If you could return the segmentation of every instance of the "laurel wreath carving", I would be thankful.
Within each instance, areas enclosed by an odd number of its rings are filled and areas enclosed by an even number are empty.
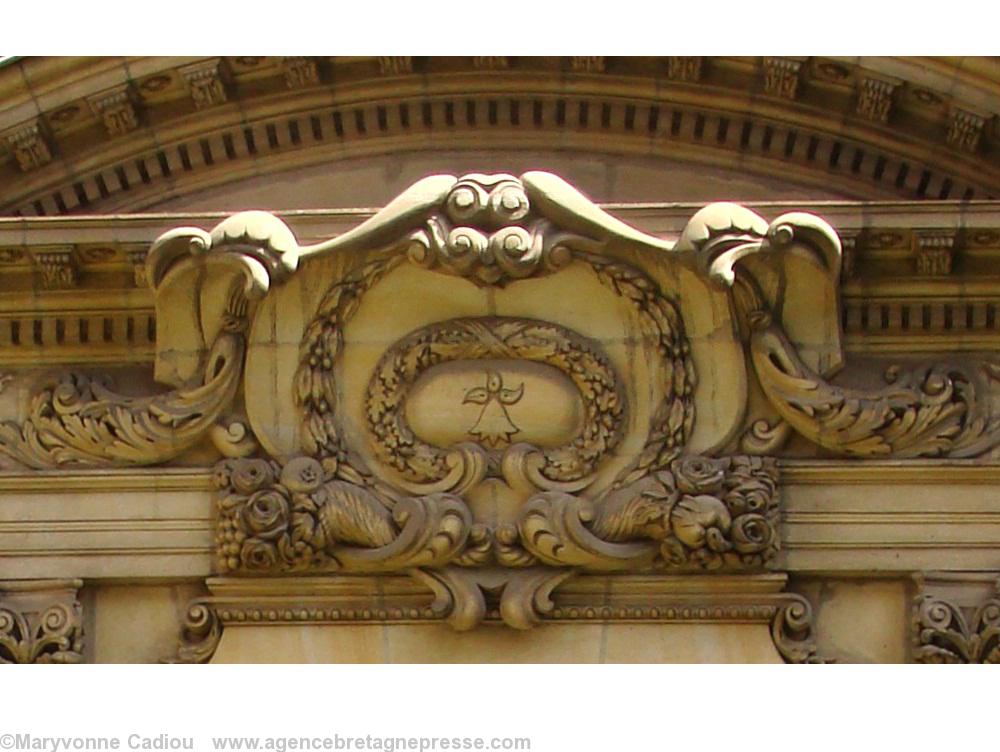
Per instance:
[[[377,365],[367,390],[366,408],[369,426],[376,440],[375,451],[381,459],[411,480],[419,482],[436,482],[447,476],[451,470],[449,462],[450,450],[432,446],[418,439],[406,423],[403,407],[408,391],[422,374],[435,365],[449,361],[483,359],[511,359],[538,362],[555,367],[571,380],[579,392],[584,409],[583,426],[574,439],[566,445],[542,450],[543,463],[538,471],[549,480],[563,482],[578,480],[592,472],[597,464],[621,439],[625,399],[616,374],[605,357],[581,337],[556,324],[526,319],[485,317],[454,319],[417,330],[393,345]]]

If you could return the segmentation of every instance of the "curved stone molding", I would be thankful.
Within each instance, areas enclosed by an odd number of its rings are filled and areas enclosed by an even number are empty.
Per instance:
[[[989,598],[973,608],[970,620],[959,606],[949,601],[930,594],[922,594],[915,599],[913,607],[913,660],[919,663],[1000,663],[1000,597]]]
[[[83,585],[81,580],[0,581],[0,663],[79,663],[83,661],[83,640],[82,609],[77,597],[77,591]]]
[[[319,71],[333,69],[334,76],[290,71],[290,60],[272,56],[248,65],[238,58],[139,59],[77,59],[72,85],[58,86],[66,61],[54,70],[45,59],[22,59],[6,66],[0,84],[13,103],[46,102],[44,111],[12,105],[0,124],[9,146],[6,210],[31,216],[146,209],[187,190],[199,190],[325,161],[419,149],[571,149],[577,153],[652,155],[764,175],[866,197],[986,198],[997,194],[997,168],[990,156],[995,138],[983,87],[995,86],[998,72],[988,57],[960,64],[948,59],[727,57],[614,58],[598,65],[567,57],[523,58],[511,69],[459,70],[446,58],[332,58],[315,61]],[[103,100],[123,87],[134,93],[137,118],[125,117],[127,129],[109,127]],[[890,97],[882,89],[889,82],[901,83]],[[779,96],[794,82],[795,99]],[[754,106],[762,91],[776,92]],[[14,180],[28,170],[32,181]]]

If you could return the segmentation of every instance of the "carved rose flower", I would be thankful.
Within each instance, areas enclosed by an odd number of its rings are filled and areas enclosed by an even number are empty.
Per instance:
[[[757,553],[765,551],[773,545],[775,535],[775,531],[773,527],[764,516],[756,514],[746,514],[734,519],[731,535],[734,549],[739,553]]]
[[[280,483],[293,493],[309,493],[319,488],[322,484],[324,477],[323,468],[319,461],[311,457],[298,457],[289,461],[282,469],[280,477]]]
[[[231,472],[231,482],[234,489],[239,493],[250,494],[273,482],[274,476],[269,463],[262,459],[247,459],[236,462]]]
[[[773,495],[773,485],[758,478],[747,478],[740,481],[739,484],[726,493],[724,498],[732,514],[737,515],[747,512],[759,513],[766,511],[771,502]]]
[[[693,456],[679,459],[673,463],[672,468],[679,490],[689,494],[713,494],[720,491],[725,477],[724,467],[721,462],[705,457]]]
[[[254,493],[247,502],[243,509],[243,521],[248,531],[259,538],[266,540],[272,540],[278,537],[287,528],[289,509],[287,499],[279,492],[275,490],[265,490]]]
[[[240,554],[242,563],[247,570],[258,571],[267,571],[272,569],[276,566],[278,559],[276,547],[273,543],[253,538],[244,541]]]

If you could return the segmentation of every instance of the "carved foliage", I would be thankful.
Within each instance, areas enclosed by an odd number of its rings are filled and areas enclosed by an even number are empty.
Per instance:
[[[930,595],[923,595],[915,602],[913,619],[914,660],[920,663],[1000,663],[1000,598],[990,598],[978,606],[969,622],[958,606]]]
[[[697,265],[717,284],[731,287],[748,335],[751,360],[764,394],[784,422],[811,441],[837,453],[863,457],[974,457],[1000,444],[1000,417],[993,415],[982,395],[988,392],[988,380],[995,378],[996,368],[988,364],[977,370],[937,362],[905,372],[895,366],[886,372],[887,387],[872,390],[854,389],[832,385],[807,365],[787,335],[774,303],[766,301],[760,283],[746,262],[757,254],[793,254],[819,269],[833,285],[839,280],[840,245],[835,232],[823,220],[807,215],[789,213],[768,225],[754,213],[732,204],[714,204],[696,213],[677,244],[695,253]],[[743,446],[750,449],[775,447],[787,431],[778,424],[772,426],[759,422],[753,425]]]
[[[471,515],[461,498],[441,493],[419,497],[396,497],[374,485],[344,481],[332,462],[323,467],[315,458],[299,457],[283,465],[263,459],[225,460],[216,467],[215,484],[224,492],[218,503],[219,520],[216,539],[217,565],[221,571],[263,572],[298,571],[313,567],[354,571],[375,571],[439,565],[453,558],[465,543],[471,524]]]
[[[0,663],[78,663],[83,661],[83,632],[81,607],[74,597],[55,597],[46,605],[40,608],[36,599],[42,592],[30,594],[35,598],[25,598],[25,594],[14,594],[0,601]]]
[[[815,443],[844,454],[866,457],[878,456],[909,457],[936,456],[969,457],[983,453],[1000,441],[1000,419],[992,417],[980,406],[977,392],[985,388],[983,378],[964,369],[944,364],[933,364],[908,372],[893,368],[886,373],[887,387],[871,391],[854,390],[831,385],[806,366],[779,327],[764,316],[751,336],[751,351],[756,372],[767,397],[783,418],[800,433]]]
[[[73,373],[62,376],[57,383],[35,395],[32,400],[29,418],[20,425],[9,421],[0,425],[0,450],[31,467],[72,466],[107,466],[156,463],[175,456],[195,443],[209,431],[234,398],[242,372],[246,322],[246,302],[239,290],[234,290],[227,318],[210,353],[201,378],[186,388],[150,397],[127,397],[111,391],[101,379]]]
[[[616,488],[595,501],[559,492],[544,492],[527,501],[518,523],[519,543],[533,559],[549,564],[603,570],[648,568],[702,570],[733,569],[762,570],[778,550],[777,468],[772,460],[744,457],[721,458],[685,457],[674,461],[668,470],[653,473],[629,485]],[[514,560],[508,551],[500,560]]]

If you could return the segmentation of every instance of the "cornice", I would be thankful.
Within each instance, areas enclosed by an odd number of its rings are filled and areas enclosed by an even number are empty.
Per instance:
[[[860,196],[976,198],[996,195],[1000,174],[990,102],[996,100],[1000,79],[994,66],[887,58],[797,60],[793,96],[767,88],[768,74],[783,58],[703,57],[696,66],[670,58],[602,58],[599,64],[567,57],[508,58],[504,65],[486,65],[471,58],[227,58],[21,59],[0,70],[0,100],[10,104],[0,115],[0,131],[13,137],[30,127],[37,145],[18,162],[12,150],[2,170],[7,187],[0,204],[6,212],[53,215],[112,209],[137,210],[169,197],[261,174],[350,157],[422,149],[542,148],[614,154],[652,155],[733,168]],[[217,77],[220,95],[198,100],[190,82],[203,70]],[[891,96],[872,110],[867,98],[884,89],[870,83],[892,81]],[[105,102],[116,102],[110,126]]]
[[[995,350],[1000,348],[1000,315],[995,295],[1000,283],[1000,202],[757,202],[749,206],[768,217],[792,210],[808,210],[826,218],[840,233],[845,249],[841,312],[846,350],[870,355]],[[155,349],[156,323],[152,296],[145,279],[145,255],[150,244],[163,230],[180,225],[210,226],[226,216],[220,212],[0,219],[0,366],[18,367],[70,363],[149,363]],[[619,203],[601,205],[620,219],[658,237],[675,238],[699,205],[684,203]],[[375,209],[364,208],[282,212],[282,216],[300,238],[314,239],[339,236],[373,215]],[[928,240],[946,242],[949,266],[929,273],[919,262]],[[47,265],[62,257],[73,271],[64,284],[51,284]]]
[[[890,486],[894,484],[917,483],[923,485],[995,485],[1000,474],[1000,464],[985,464],[971,460],[868,460],[861,462],[852,462],[840,460],[783,460],[779,462],[784,483],[792,485],[822,485],[837,484]]]

